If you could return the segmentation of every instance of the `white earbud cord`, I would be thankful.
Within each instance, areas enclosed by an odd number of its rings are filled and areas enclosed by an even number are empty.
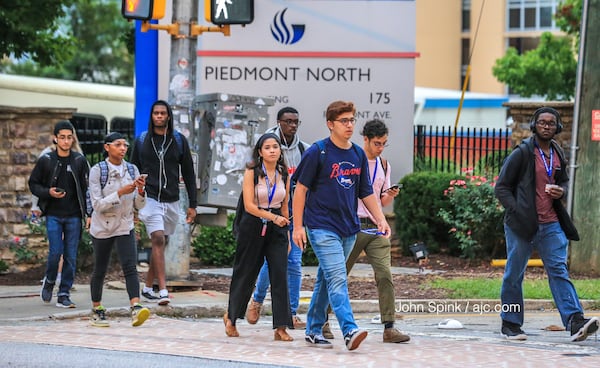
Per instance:
[[[159,152],[156,147],[153,139],[151,138],[152,145],[155,152],[159,160],[159,176],[158,178],[159,182],[158,201],[160,202],[161,195],[162,189],[166,188],[168,183],[165,166],[164,159],[166,153],[172,142],[172,138],[169,142],[165,148],[166,139],[166,135],[163,136],[163,141],[161,145],[161,151]],[[163,182],[163,176],[164,178],[164,185]]]

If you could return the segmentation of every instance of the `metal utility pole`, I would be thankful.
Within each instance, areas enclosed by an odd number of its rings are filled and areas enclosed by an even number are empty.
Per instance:
[[[190,132],[189,112],[196,88],[195,78],[196,40],[185,36],[173,35],[171,39],[171,47],[169,77],[169,88],[168,101],[173,110],[174,120],[174,127],[183,133]],[[165,262],[167,282],[171,281],[186,280],[189,275],[190,246],[191,242],[190,227],[185,221],[184,214],[179,220],[174,233],[169,237],[169,241],[165,251]],[[173,24],[178,24],[182,30],[189,29],[188,26],[195,22],[198,14],[198,1],[192,0],[173,0]],[[180,182],[180,197],[181,213],[185,214],[187,209],[188,205],[188,196],[184,185]]]
[[[600,274],[600,196],[599,189],[600,155],[600,48],[596,45],[600,45],[600,0],[584,0],[580,37],[579,71],[574,116],[575,128],[573,132],[576,136],[573,141],[577,144],[573,149],[576,164],[571,173],[573,204],[572,213],[574,222],[578,229],[581,240],[572,244],[571,250],[570,267],[572,271]]]

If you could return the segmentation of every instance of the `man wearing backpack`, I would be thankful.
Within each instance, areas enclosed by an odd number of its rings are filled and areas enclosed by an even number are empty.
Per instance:
[[[49,249],[46,270],[40,295],[43,302],[50,304],[56,282],[60,258],[63,257],[62,275],[57,295],[57,302],[56,306],[64,308],[76,308],[75,303],[70,300],[70,293],[75,277],[77,255],[79,242],[81,237],[82,221],[87,216],[86,201],[86,195],[88,184],[89,165],[84,155],[73,150],[75,127],[67,120],[58,122],[55,126],[53,134],[56,145],[56,150],[45,154],[38,159],[29,179],[29,186],[32,194],[39,198],[38,204],[42,213],[46,218],[46,224]]]
[[[173,128],[173,115],[169,104],[162,100],[158,100],[152,106],[148,130],[144,132],[136,139],[131,156],[131,162],[139,168],[141,174],[147,174],[146,183],[147,202],[144,208],[139,211],[139,218],[144,223],[152,243],[152,255],[142,294],[147,302],[156,302],[160,305],[167,305],[170,301],[166,287],[165,258],[164,254],[169,235],[173,234],[179,218],[179,175],[181,167],[181,175],[185,184],[189,201],[186,217],[187,223],[191,223],[196,215],[197,197],[195,177],[192,158],[188,143],[185,137]],[[155,277],[158,281],[159,295],[154,294],[153,285]]]
[[[392,275],[390,270],[391,264],[391,244],[390,239],[373,233],[376,229],[375,219],[365,206],[363,202],[359,200],[358,207],[358,214],[362,230],[357,234],[357,238],[351,253],[346,262],[347,273],[350,272],[360,254],[364,251],[373,269],[378,290],[379,306],[381,317],[381,323],[384,324],[383,343],[398,343],[410,341],[410,337],[402,333],[394,327],[395,317],[395,296]],[[380,156],[387,145],[388,129],[383,121],[376,119],[367,122],[362,130],[363,140],[363,148],[367,156],[371,181],[377,202],[382,207],[390,205],[399,193],[399,186],[391,186],[391,169],[388,161]]]
[[[582,341],[599,329],[598,317],[585,318],[583,309],[574,286],[570,279],[567,264],[569,240],[579,240],[579,235],[561,201],[566,195],[568,186],[567,163],[560,145],[553,139],[563,128],[559,112],[551,107],[542,107],[535,111],[529,125],[533,136],[523,141],[507,158],[501,170],[495,188],[496,197],[506,210],[504,221],[507,257],[501,290],[502,311],[500,315],[502,321],[501,334],[509,340],[527,340],[527,335],[521,328],[524,321],[524,304],[522,288],[523,279],[529,258],[535,247],[541,258],[548,277],[550,289],[563,324],[570,333],[572,341]]]
[[[336,101],[329,105],[326,112],[327,126],[330,131],[329,137],[314,144],[307,149],[294,175],[296,187],[293,199],[293,241],[303,249],[308,239],[319,262],[315,285],[307,316],[307,326],[305,334],[305,342],[310,346],[322,348],[331,348],[332,344],[322,336],[322,328],[327,318],[327,307],[330,303],[340,325],[347,349],[355,351],[367,336],[367,331],[358,329],[351,307],[348,293],[345,261],[355,243],[356,235],[360,230],[360,223],[357,215],[358,199],[362,199],[368,211],[373,215],[378,233],[386,237],[391,236],[391,230],[377,201],[370,182],[367,158],[363,149],[351,142],[354,130],[356,109],[352,102]]]
[[[266,133],[273,133],[280,136],[282,153],[290,175],[293,175],[301,159],[302,155],[309,145],[301,140],[297,134],[297,130],[301,124],[298,111],[292,107],[285,107],[280,109],[277,115],[277,125],[269,129]],[[291,314],[294,328],[303,328],[307,325],[297,316],[297,309],[299,305],[300,291],[302,280],[302,272],[301,268],[302,258],[302,251],[292,240],[290,252],[288,254],[288,265],[287,272]],[[247,321],[251,324],[256,324],[260,316],[261,308],[270,284],[268,264],[266,260],[261,269],[256,282],[256,288],[251,301],[247,309],[246,316]],[[290,225],[290,238],[294,227]],[[290,214],[291,212],[291,200],[290,202]]]

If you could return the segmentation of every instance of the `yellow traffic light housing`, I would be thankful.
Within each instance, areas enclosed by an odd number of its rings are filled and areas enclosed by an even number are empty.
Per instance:
[[[216,25],[227,25],[236,24],[243,25],[252,23],[254,16],[254,0],[205,0],[205,19],[210,22]]]
[[[165,16],[166,0],[122,0],[122,14],[126,19],[147,21],[152,19],[157,20],[161,19]]]

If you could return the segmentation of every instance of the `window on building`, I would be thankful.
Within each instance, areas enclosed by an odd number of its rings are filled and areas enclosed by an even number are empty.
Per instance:
[[[470,22],[471,4],[471,0],[462,0],[462,31],[469,31],[470,29]]]
[[[522,31],[549,30],[557,28],[554,22],[553,17],[560,0],[508,0],[508,26],[508,31]]]
[[[463,38],[461,41],[461,83],[460,88],[462,89],[466,77],[467,69],[469,64],[470,50],[470,39],[468,38]],[[470,90],[469,85],[467,85],[467,91]]]

